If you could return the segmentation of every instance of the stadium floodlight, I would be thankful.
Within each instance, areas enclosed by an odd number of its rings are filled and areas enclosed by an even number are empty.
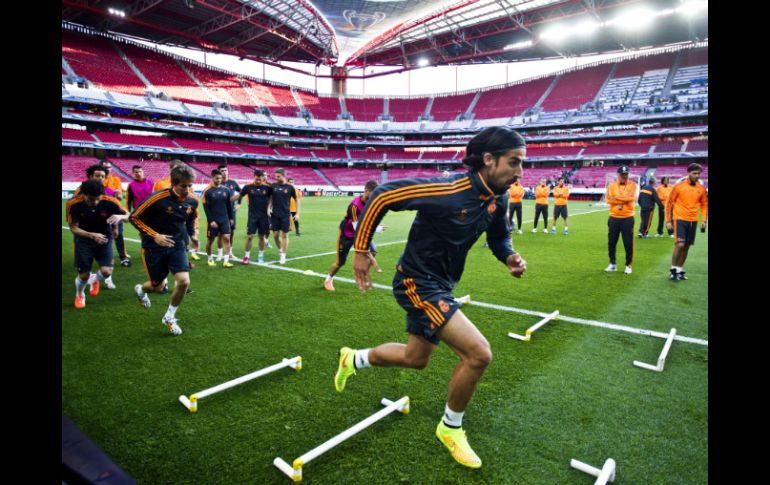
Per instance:
[[[649,9],[643,7],[641,8],[629,10],[621,14],[608,23],[624,28],[631,29],[639,29],[648,26],[657,14]]]
[[[426,58],[420,58],[419,60],[418,58],[417,65],[420,67],[425,67],[429,65],[430,65],[430,61]]]
[[[120,17],[125,17],[125,12],[122,10],[112,8],[108,8],[108,12],[112,15],[113,15]]]
[[[547,30],[540,34],[540,39],[549,41],[558,42],[562,40],[568,36],[572,33],[572,29],[562,26],[557,26]]]
[[[693,16],[703,9],[708,7],[708,3],[705,1],[699,1],[689,1],[680,6],[676,10],[682,13],[687,16]]]
[[[578,35],[582,36],[586,36],[590,35],[600,27],[600,25],[598,22],[589,19],[582,22],[577,25],[574,30]]]
[[[512,50],[523,49],[531,47],[535,44],[530,40],[526,40],[528,41],[525,41],[509,44],[504,47],[504,50]]]

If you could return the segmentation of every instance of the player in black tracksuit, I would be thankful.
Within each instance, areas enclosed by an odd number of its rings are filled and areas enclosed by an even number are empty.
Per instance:
[[[655,179],[651,177],[646,184],[641,187],[640,190],[638,201],[640,208],[641,220],[639,228],[639,237],[642,238],[649,237],[648,234],[656,205],[662,212],[663,208],[663,204],[658,195],[654,187],[655,183]]]

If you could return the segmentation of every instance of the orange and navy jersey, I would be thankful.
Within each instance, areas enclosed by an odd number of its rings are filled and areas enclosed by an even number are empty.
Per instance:
[[[171,187],[171,183],[170,176],[169,177],[162,179],[157,180],[153,186],[153,190],[154,192],[160,190],[166,189],[170,187]]]
[[[354,245],[356,251],[361,252],[368,250],[377,226],[388,211],[416,210],[417,214],[412,224],[404,251],[398,263],[404,275],[410,277],[417,275],[435,282],[436,286],[452,291],[463,273],[468,252],[483,233],[487,232],[487,242],[494,255],[503,262],[514,252],[511,246],[510,229],[506,216],[508,205],[508,194],[496,195],[476,170],[444,177],[399,179],[379,185],[372,193],[366,204],[355,232]]]
[[[293,198],[291,199],[290,200],[290,212],[295,213],[293,212],[297,212],[295,199]],[[295,187],[296,196],[296,200],[299,200],[302,196],[301,190],[300,190]]]
[[[624,185],[617,181],[610,183],[607,189],[606,197],[606,201],[610,206],[610,217],[623,218],[633,217],[635,212],[634,210],[635,204],[637,184],[629,180]]]
[[[544,184],[542,185],[538,185],[535,189],[535,200],[536,204],[547,205],[548,203],[548,198],[550,191],[550,187]]]
[[[523,197],[525,193],[525,189],[518,182],[511,185],[508,192],[509,194],[509,203],[521,203]]]
[[[666,204],[665,217],[667,222],[673,219],[692,222],[697,222],[698,218],[698,208],[700,208],[703,222],[708,220],[708,200],[706,188],[701,184],[697,183],[694,185],[690,184],[688,179],[675,185]]]
[[[554,198],[555,202],[555,206],[563,206],[567,205],[567,201],[569,197],[569,189],[566,184],[562,187],[556,186],[553,190]]]
[[[657,195],[658,193],[659,198],[664,205],[668,199],[672,190],[673,190],[673,186],[671,185],[661,185],[656,189]]]
[[[177,247],[184,247],[186,239],[185,230],[189,236],[194,236],[195,226],[195,221],[197,217],[198,200],[189,196],[181,199],[175,192],[170,188],[152,193],[130,216],[129,221],[138,229],[142,236],[142,248],[159,248],[153,238],[159,234],[167,235],[172,237]]]
[[[112,237],[112,230],[110,225],[106,222],[109,217],[115,214],[125,214],[126,212],[120,205],[117,199],[109,196],[101,195],[98,199],[97,204],[93,207],[89,207],[86,203],[85,196],[76,196],[70,199],[66,205],[66,217],[69,225],[77,224],[78,227],[88,232],[98,233],[110,238]]]

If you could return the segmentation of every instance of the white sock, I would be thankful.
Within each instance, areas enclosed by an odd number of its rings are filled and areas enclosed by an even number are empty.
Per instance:
[[[329,281],[333,280],[333,276],[329,274],[328,274],[326,278],[327,281]]]
[[[363,349],[361,350],[357,350],[354,357],[354,368],[359,369],[370,367],[372,366],[369,362],[368,355],[370,349]]]
[[[444,424],[450,427],[457,428],[461,428],[464,412],[456,412],[450,409],[447,402],[447,404],[445,407],[445,413],[443,418]]]
[[[77,277],[75,282],[76,286],[76,291],[78,296],[84,296],[84,292],[85,288],[88,284],[87,282],[83,282],[79,277]]]
[[[174,305],[169,305],[168,310],[167,308],[166,316],[173,318],[175,317],[175,313],[178,307],[172,306]]]
[[[259,257],[263,257],[264,250],[263,252],[263,250],[259,250],[261,251],[258,251],[258,255]]]
[[[224,256],[224,262],[229,262],[230,256],[229,254],[228,254]]]
[[[683,268],[681,267],[676,266],[673,268],[675,268],[677,272],[682,272],[683,270]]]
[[[248,258],[250,257],[250,251],[246,251],[245,254],[246,255],[243,257]]]
[[[109,276],[105,278],[105,282],[109,285],[111,285],[113,284],[112,279],[112,275]]]
[[[223,254],[223,249],[221,248],[219,249],[218,250],[217,257],[220,258],[222,258]]]
[[[564,228],[565,231],[568,231],[568,227],[566,225]]]
[[[213,261],[214,257],[213,254],[209,254],[211,255],[208,255],[208,259],[209,261]]]

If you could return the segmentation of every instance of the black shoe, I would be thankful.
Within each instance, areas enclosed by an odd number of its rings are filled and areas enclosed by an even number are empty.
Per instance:
[[[685,276],[685,272],[683,271],[677,273],[677,280],[685,280],[689,279]]]
[[[129,259],[125,259],[120,262],[121,266],[127,267],[131,267],[131,262]]]
[[[193,290],[188,287],[186,291],[186,294],[189,294],[193,292]]]
[[[297,237],[301,236],[301,234],[297,232],[296,235],[297,236],[299,236]]]
[[[669,279],[673,281],[677,281],[678,279],[676,270],[672,268],[671,270],[670,268],[670,274]]]
[[[164,285],[164,286],[161,292],[162,294],[166,294],[170,292],[169,291],[168,285]]]

